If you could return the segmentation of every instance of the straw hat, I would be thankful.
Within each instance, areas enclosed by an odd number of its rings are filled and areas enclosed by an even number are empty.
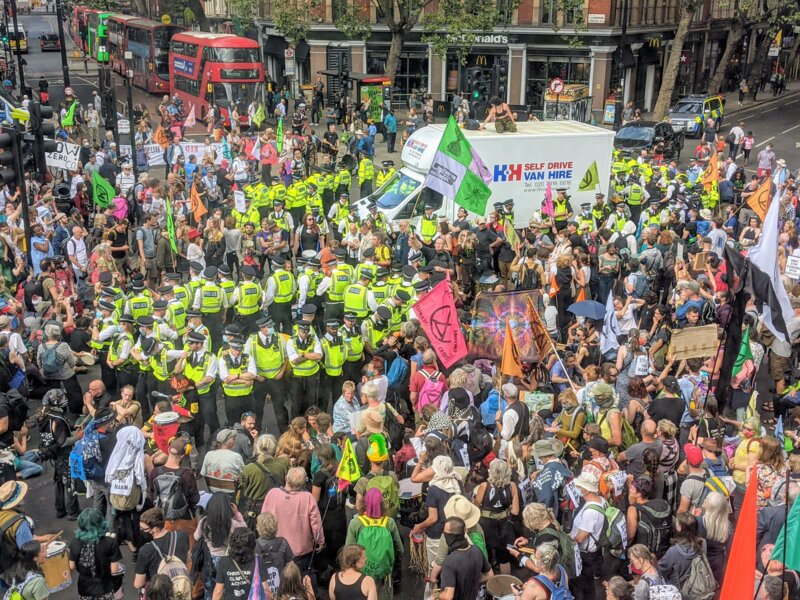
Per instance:
[[[462,495],[456,494],[449,498],[444,508],[445,518],[456,517],[460,518],[464,521],[467,528],[474,527],[479,521],[481,514],[479,508]]]
[[[361,416],[361,428],[370,433],[382,433],[384,420],[383,416],[376,410],[372,409],[368,409],[363,412]]]
[[[21,481],[9,481],[0,486],[0,509],[5,510],[10,509],[20,504],[23,500],[28,490],[27,484]]]

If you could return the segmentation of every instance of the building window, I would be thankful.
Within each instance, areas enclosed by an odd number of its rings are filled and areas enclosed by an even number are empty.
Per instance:
[[[427,93],[428,87],[428,57],[427,52],[423,51],[418,52],[410,51],[401,54],[394,82],[393,93],[393,103],[405,106],[409,95],[413,93]],[[389,52],[379,51],[374,51],[369,47],[367,54],[367,73],[384,73],[385,65]]]
[[[545,24],[550,24],[555,23],[557,14],[557,7],[553,0],[542,0],[542,10],[540,23]]]
[[[513,10],[511,0],[496,0],[496,3],[498,15],[498,21],[497,25],[511,25],[514,8]]]
[[[590,65],[590,59],[582,57],[538,57],[529,59],[527,75],[526,102],[533,112],[541,113],[544,107],[544,93],[550,81],[556,77],[561,78],[565,83],[584,84],[589,85]]]
[[[572,7],[565,11],[565,20],[566,24],[580,24],[584,22],[583,11],[584,13],[584,8],[583,3]]]

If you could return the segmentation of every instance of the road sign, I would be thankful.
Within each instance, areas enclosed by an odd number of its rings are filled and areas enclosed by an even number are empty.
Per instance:
[[[170,15],[168,14],[164,14],[161,16],[161,20],[162,24],[168,25],[172,23],[172,20]]]
[[[117,121],[118,133],[123,134],[130,134],[130,121],[127,119],[118,119]]]
[[[549,88],[550,92],[556,94],[561,94],[564,89],[564,83],[562,79],[558,78],[555,78],[550,81]]]
[[[292,61],[295,57],[295,52],[294,48],[288,48],[284,50],[284,55],[285,59],[292,59]]]

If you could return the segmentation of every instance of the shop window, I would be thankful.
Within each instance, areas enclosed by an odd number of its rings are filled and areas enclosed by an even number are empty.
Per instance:
[[[526,90],[526,102],[534,113],[543,111],[543,95],[549,83],[553,78],[558,77],[569,83],[589,84],[590,61],[584,58],[576,57],[553,57],[532,59],[528,63]]]
[[[395,77],[393,92],[393,103],[404,105],[409,95],[415,92],[427,92],[428,86],[428,56],[424,53],[406,52],[401,55]],[[388,57],[388,52],[375,52],[369,48],[367,63],[367,73],[384,73],[386,61]]]

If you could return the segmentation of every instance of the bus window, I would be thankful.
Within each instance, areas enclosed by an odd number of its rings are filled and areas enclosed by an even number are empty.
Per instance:
[[[262,62],[259,53],[259,49],[251,48],[220,48],[206,47],[204,51],[204,58],[209,61],[225,63]]]

